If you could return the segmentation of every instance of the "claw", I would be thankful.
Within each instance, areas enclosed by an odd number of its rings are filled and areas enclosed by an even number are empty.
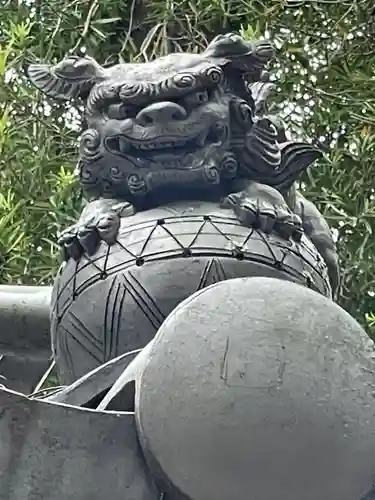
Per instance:
[[[68,243],[65,243],[64,247],[67,255],[75,260],[79,260],[83,252],[83,249],[77,239],[75,239]]]
[[[230,194],[224,198],[221,202],[220,206],[222,207],[220,208],[226,208],[230,209],[235,207],[239,204],[240,198],[238,194]]]
[[[274,228],[277,219],[276,208],[271,204],[264,202],[259,210],[259,216],[258,214],[260,229],[267,234],[271,233]]]
[[[60,253],[60,261],[62,262],[66,262],[68,261],[70,257],[64,245],[62,245],[59,241],[60,250],[59,255]]]
[[[293,213],[292,216],[292,221],[294,226],[294,230],[292,234],[292,239],[296,241],[296,242],[300,242],[304,233],[302,220],[298,215]]]
[[[292,235],[292,239],[298,243],[300,242],[304,233],[304,232],[303,228],[295,228],[293,233]]]
[[[259,213],[259,208],[255,203],[247,202],[242,204],[238,207],[236,211],[237,215],[242,223],[246,226],[252,227],[256,229],[260,228]]]
[[[232,208],[239,219],[244,225],[259,229],[267,234],[274,231],[287,240],[291,238],[299,243],[304,233],[302,221],[300,217],[292,212],[287,205],[281,193],[269,186],[253,182],[248,185],[244,191],[233,193],[226,197],[223,201],[222,206]]]
[[[286,239],[290,239],[291,238],[295,228],[293,221],[293,215],[291,211],[287,208],[280,206],[277,210],[277,218],[275,226],[275,229],[280,236]]]
[[[58,244],[62,246],[66,243],[70,243],[76,238],[77,232],[74,227],[71,227],[61,232],[58,238]]]
[[[98,219],[96,226],[101,239],[110,245],[114,244],[116,241],[118,233],[120,226],[120,219],[119,215],[113,212],[114,213],[109,213],[102,216]]]
[[[99,245],[100,241],[100,237],[95,227],[90,225],[91,226],[84,226],[79,228],[77,236],[80,244],[85,252],[89,255],[93,255],[97,249]]]
[[[74,227],[66,230],[62,232],[58,240],[58,243],[62,249],[62,257],[66,262],[70,257],[77,261],[80,257],[82,252],[82,248],[79,243],[77,239],[77,231]]]
[[[278,225],[278,232],[280,236],[287,240],[291,238],[293,234],[295,229],[293,224],[290,222],[285,222],[279,222]]]
[[[257,217],[259,214],[259,206],[256,204],[248,201],[242,204],[241,204],[240,208],[249,212],[255,217]]]
[[[126,203],[120,203],[115,206],[115,210],[112,210],[106,213],[95,213],[88,218],[82,219],[76,224],[63,231],[58,239],[58,244],[60,245],[63,260],[66,261],[72,258],[78,261],[84,252],[88,255],[93,255],[98,248],[101,240],[105,241],[109,246],[116,242],[117,236],[120,226],[121,217],[132,215],[134,212],[132,206]]]

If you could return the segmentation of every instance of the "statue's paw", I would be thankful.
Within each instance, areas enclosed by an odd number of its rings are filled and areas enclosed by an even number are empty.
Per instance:
[[[98,214],[85,221],[81,221],[63,231],[60,236],[58,242],[63,250],[63,257],[65,261],[71,258],[78,260],[84,252],[89,255],[94,254],[98,247],[101,241],[105,241],[109,246],[115,243],[120,226],[120,215],[113,211],[102,214]]]
[[[243,225],[261,230],[267,234],[275,232],[286,239],[292,238],[296,241],[300,241],[303,233],[302,224],[302,220],[295,214],[291,212],[287,206],[273,204],[259,198],[254,199],[244,196],[240,193],[234,193],[223,199],[221,206],[224,208],[232,208]]]
[[[289,210],[288,206],[282,207],[277,207],[276,212],[276,216],[275,231],[281,236],[286,239],[292,238],[295,242],[300,242],[303,234],[304,233],[302,225],[302,221],[300,217]]]
[[[83,251],[83,250],[79,243],[78,238],[78,226],[74,225],[66,229],[61,232],[58,238],[58,243],[61,249],[62,253],[62,259],[66,261],[70,258],[77,260],[79,259]]]

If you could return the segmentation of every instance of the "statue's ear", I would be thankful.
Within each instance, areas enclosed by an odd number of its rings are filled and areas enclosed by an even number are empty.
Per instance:
[[[43,64],[32,64],[26,68],[26,73],[28,78],[36,88],[48,96],[60,100],[68,100],[79,97],[85,97],[88,93],[94,84],[104,78],[105,74],[105,70],[93,59],[89,57],[82,57],[70,56],[55,65]]]
[[[223,66],[228,66],[241,72],[247,74],[260,74],[264,67],[274,57],[274,48],[272,44],[266,40],[262,40],[247,42],[241,36],[231,33],[224,35],[220,35],[214,38],[202,55],[208,58],[217,59],[219,64]]]

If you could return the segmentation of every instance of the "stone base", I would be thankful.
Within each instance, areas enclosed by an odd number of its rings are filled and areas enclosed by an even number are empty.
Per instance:
[[[137,439],[134,421],[134,414],[98,412],[70,406],[64,406],[31,399],[6,389],[0,387],[0,498],[6,500],[107,500],[159,500],[160,496],[152,482],[147,476]]]

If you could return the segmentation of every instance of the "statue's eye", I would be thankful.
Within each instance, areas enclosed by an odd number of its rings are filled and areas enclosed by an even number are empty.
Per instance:
[[[186,96],[185,95],[184,102],[189,106],[198,106],[205,103],[209,101],[209,95],[208,91],[198,91]]]
[[[121,120],[132,117],[135,113],[134,109],[130,106],[123,104],[116,104],[108,106],[107,115],[110,119]]]

